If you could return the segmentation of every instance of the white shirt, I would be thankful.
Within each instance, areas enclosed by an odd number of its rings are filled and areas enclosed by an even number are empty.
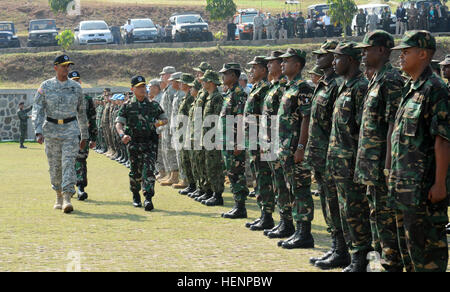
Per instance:
[[[331,25],[330,17],[326,15],[324,16],[323,17],[323,21],[326,26]]]
[[[133,24],[129,24],[127,23],[124,27],[125,31],[128,33],[132,32],[134,30],[134,26]]]

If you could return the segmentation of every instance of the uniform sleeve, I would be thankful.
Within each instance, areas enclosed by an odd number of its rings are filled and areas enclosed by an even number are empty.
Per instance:
[[[439,88],[432,93],[431,102],[432,102],[430,116],[431,116],[430,133],[434,136],[440,136],[450,142],[450,127],[449,106],[448,102],[449,96],[449,89],[443,86]]]
[[[361,126],[362,116],[364,104],[364,100],[368,90],[368,85],[367,83],[363,83],[361,82],[356,89],[354,98],[355,102],[354,101],[355,106],[354,111],[356,124],[358,125],[358,129]]]
[[[123,104],[120,108],[118,112],[117,119],[116,117],[115,123],[120,123],[124,125],[126,125],[127,121],[127,115],[126,104]]]
[[[42,127],[44,122],[45,116],[44,106],[45,102],[45,92],[43,88],[43,83],[40,88],[37,91],[35,95],[34,100],[32,114],[32,120],[36,135],[38,134],[42,134]]]
[[[384,119],[386,123],[395,123],[395,116],[401,101],[402,97],[403,82],[400,76],[393,80],[387,80],[382,88],[382,93],[384,97],[386,104],[386,109],[384,115]]]
[[[30,106],[29,108],[24,110],[25,115],[26,114],[31,111],[32,111],[32,108],[34,107]]]
[[[302,117],[306,117],[310,115],[311,111],[311,101],[313,97],[314,93],[314,91],[312,87],[308,85],[304,86],[299,89],[298,99],[300,104],[299,105],[299,113],[300,113]]]
[[[89,134],[88,130],[89,128],[87,115],[86,104],[86,100],[82,92],[82,91],[81,87],[80,89],[79,87],[78,96],[77,117],[80,129],[81,136],[81,140],[85,140],[89,139]]]

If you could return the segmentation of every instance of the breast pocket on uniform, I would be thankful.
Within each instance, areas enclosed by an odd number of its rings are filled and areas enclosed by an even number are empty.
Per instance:
[[[417,103],[416,103],[411,102],[406,105],[405,110],[403,116],[404,121],[403,134],[406,136],[415,136],[416,134],[417,129],[420,116],[422,107],[422,105]]]
[[[339,108],[337,109],[338,111],[338,121],[339,121],[344,124],[347,124],[351,117],[352,99],[350,95],[346,95],[342,97],[342,102],[338,104]]]

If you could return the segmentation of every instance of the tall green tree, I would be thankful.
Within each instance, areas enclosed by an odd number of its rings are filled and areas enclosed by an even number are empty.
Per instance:
[[[74,0],[48,0],[51,10],[56,14],[65,14],[68,4]]]
[[[206,10],[210,15],[210,19],[213,20],[217,21],[218,20],[222,20],[231,17],[235,14],[237,7],[233,0],[207,0],[207,3]]]
[[[327,0],[327,2],[330,7],[330,19],[337,24],[341,24],[343,28],[343,34],[345,38],[347,26],[351,24],[354,16],[356,15],[358,10],[356,3],[352,0]]]

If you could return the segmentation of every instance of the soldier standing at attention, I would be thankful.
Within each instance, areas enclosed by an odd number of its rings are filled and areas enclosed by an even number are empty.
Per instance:
[[[448,171],[450,160],[450,141],[449,90],[441,78],[432,72],[430,63],[436,50],[436,39],[427,31],[407,31],[399,46],[392,48],[396,50],[401,50],[400,59],[401,69],[410,76],[405,85],[402,96],[402,100],[396,115],[391,141],[391,169],[386,170],[389,174],[390,195],[396,212],[397,226],[399,235],[405,232],[407,252],[411,260],[412,271],[419,272],[445,272],[448,264],[448,244],[444,226],[448,223],[448,209],[450,178]]]
[[[363,61],[365,65],[375,70],[375,74],[370,81],[363,108],[358,150],[355,171],[355,181],[367,186],[367,196],[369,201],[372,235],[376,251],[382,255],[382,265],[387,272],[401,272],[403,267],[397,234],[394,209],[388,207],[388,189],[387,178],[389,174],[384,174],[384,169],[389,169],[391,161],[386,153],[389,148],[396,113],[401,100],[403,84],[403,80],[399,71],[391,65],[390,60],[391,50],[394,46],[394,40],[392,35],[382,30],[377,30],[367,34],[362,42],[356,48],[363,48]]]
[[[264,20],[259,11],[258,14],[255,16],[253,21],[254,23],[253,40],[261,40],[262,38],[262,34],[264,26]]]
[[[52,187],[56,192],[57,195],[54,209],[62,209],[64,213],[69,213],[73,211],[73,207],[71,203],[71,198],[75,191],[76,178],[75,163],[79,149],[84,149],[89,137],[85,101],[81,87],[77,82],[68,79],[69,66],[74,64],[67,55],[61,55],[56,58],[54,62],[54,69],[56,73],[56,77],[43,82],[39,88],[35,96],[32,114],[32,118],[38,143],[41,144],[45,142],[45,150],[48,161]],[[81,143],[79,138],[81,133]]]
[[[75,166],[76,170],[77,178],[77,184],[78,190],[77,194],[78,200],[83,201],[87,199],[88,195],[84,190],[88,183],[87,176],[87,160],[89,153],[89,148],[93,149],[96,145],[97,134],[96,119],[96,113],[93,102],[92,97],[85,95],[86,108],[86,112],[88,121],[89,141],[89,145],[86,144],[84,149],[80,149],[77,157]],[[69,73],[68,78],[81,84],[81,77],[78,71],[73,71]]]
[[[31,117],[26,114],[32,110],[32,106],[26,109],[24,109],[24,102],[20,102],[19,105],[19,110],[17,113],[19,119],[20,139],[20,149],[24,149],[28,148],[23,145],[26,136],[27,135],[28,123],[28,118]]]
[[[306,63],[306,52],[297,49],[289,48],[286,53],[280,56],[283,60],[282,65],[282,73],[287,77],[288,81],[286,85],[286,89],[281,100],[278,112],[279,136],[279,149],[277,154],[283,169],[286,184],[289,185],[291,197],[292,217],[297,224],[297,228],[294,234],[287,239],[278,243],[278,245],[288,249],[299,248],[314,248],[314,241],[311,231],[311,222],[314,216],[314,206],[310,188],[311,186],[311,174],[310,170],[306,168],[304,161],[304,149],[308,139],[308,133],[311,105],[311,100],[313,96],[313,89],[302,77],[302,72]]]
[[[334,66],[337,74],[343,77],[344,81],[339,88],[334,107],[327,157],[327,166],[336,184],[342,223],[345,237],[348,246],[352,252],[350,265],[344,269],[344,272],[365,272],[368,264],[367,255],[372,249],[371,244],[372,242],[368,200],[365,195],[367,187],[354,182],[355,163],[358,145],[358,140],[361,123],[361,117],[364,101],[367,91],[368,81],[360,70],[361,50],[356,48],[356,42],[342,42],[333,50],[328,51],[334,53]]]
[[[144,203],[145,211],[151,211],[154,207],[152,201],[154,194],[155,175],[154,175],[158,146],[158,137],[156,129],[168,123],[168,118],[158,103],[148,100],[147,95],[145,78],[141,76],[134,76],[131,81],[131,88],[134,94],[130,101],[121,107],[116,121],[116,129],[122,142],[126,145],[129,154],[130,168],[129,179],[130,177],[130,189],[133,195],[133,205],[136,207],[142,207],[140,194],[141,186],[143,190],[145,199]]]
[[[356,17],[357,33],[358,36],[360,36],[364,34],[366,25],[366,15],[363,10],[364,9],[359,9],[359,12]]]

